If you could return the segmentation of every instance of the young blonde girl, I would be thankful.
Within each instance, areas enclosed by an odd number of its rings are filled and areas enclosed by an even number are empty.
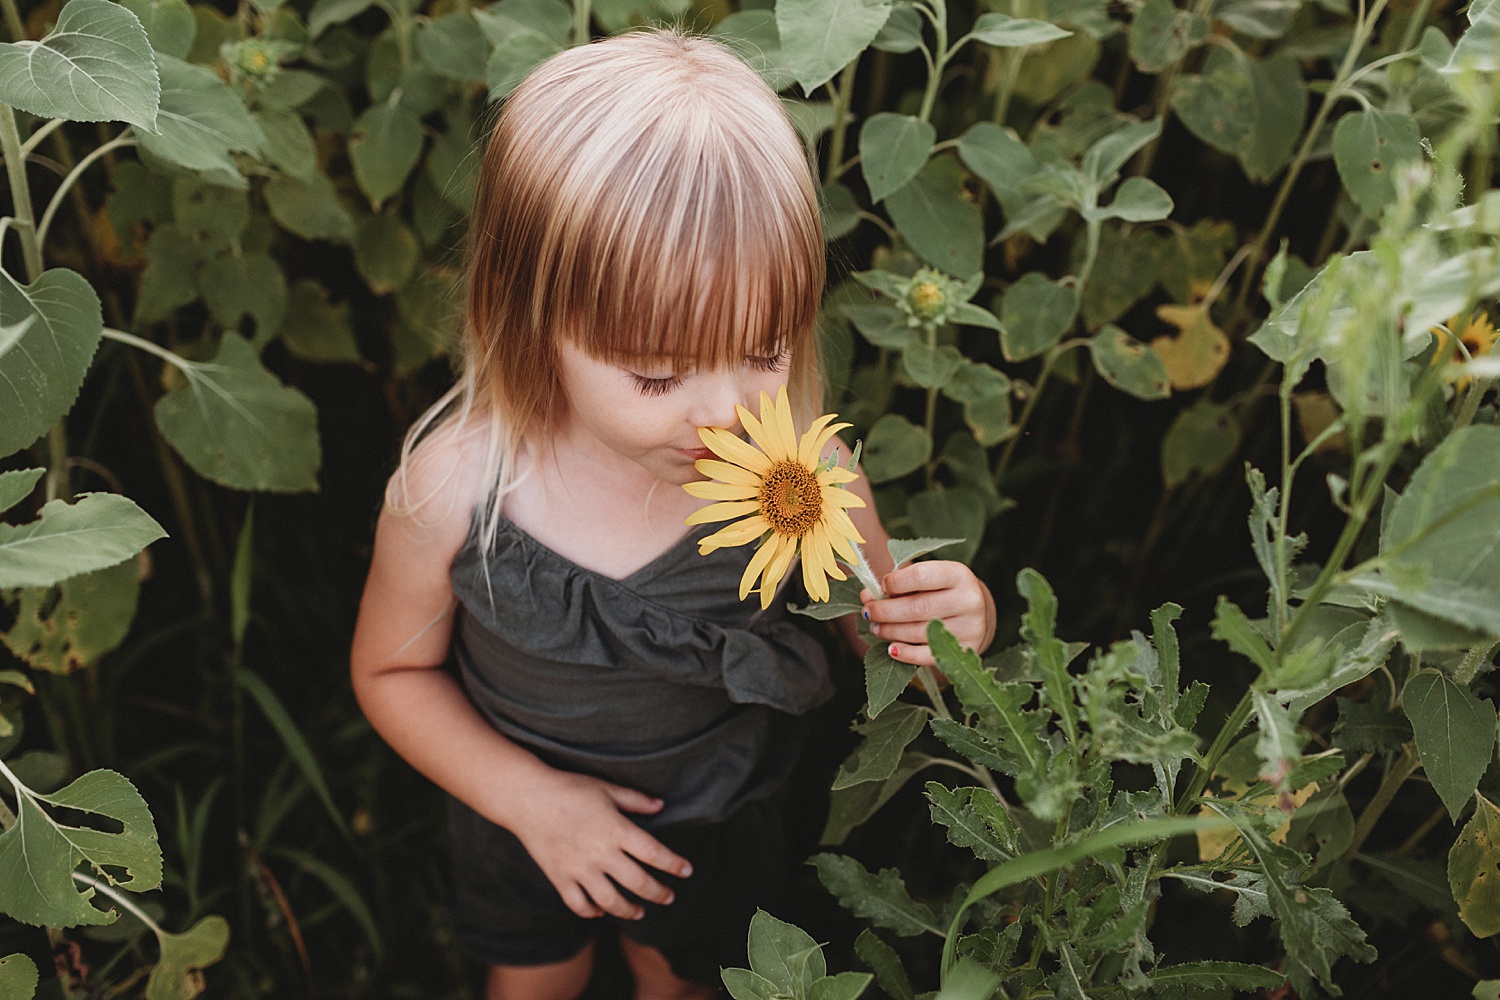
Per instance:
[[[742,961],[745,926],[756,905],[774,905],[781,866],[778,797],[795,762],[802,717],[832,692],[819,646],[786,617],[783,598],[765,612],[736,593],[753,545],[698,555],[694,542],[717,525],[684,530],[684,518],[705,504],[679,488],[698,479],[702,425],[743,433],[735,411],[786,384],[803,423],[823,405],[814,326],[825,274],[816,188],[805,152],[778,99],[730,50],[705,39],[664,31],[634,33],[565,51],[536,69],[505,103],[488,140],[469,231],[461,378],[411,431],[381,514],[351,655],[354,690],[371,723],[406,760],[448,792],[454,929],[489,966],[490,1000],[568,1000],[585,989],[600,929],[616,931],[642,1000],[716,996],[718,965]],[[865,612],[899,660],[931,664],[923,626],[938,616],[969,646],[984,649],[993,634],[993,600],[964,565],[936,560],[885,573],[886,600],[865,599]],[[877,573],[891,569],[872,499],[861,481],[865,509],[852,511]]]

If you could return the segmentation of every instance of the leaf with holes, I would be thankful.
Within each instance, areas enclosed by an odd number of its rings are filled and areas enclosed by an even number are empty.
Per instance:
[[[28,662],[33,668],[61,675],[77,670],[119,646],[127,634],[135,614],[139,586],[136,562],[130,558],[111,567],[71,577],[58,584],[56,590],[50,587],[26,588],[16,592],[16,622],[0,639],[18,657]]]
[[[1464,827],[1448,855],[1448,874],[1451,891],[1459,906],[1459,915],[1476,937],[1485,938],[1500,934],[1500,810],[1482,795],[1477,795],[1475,813]]]
[[[1088,344],[1097,371],[1110,384],[1124,392],[1144,400],[1155,400],[1167,398],[1170,392],[1166,369],[1160,355],[1113,325],[1108,325]]]
[[[95,890],[86,887],[81,891],[71,875],[81,860],[89,863],[98,877],[134,893],[156,888],[161,882],[162,858],[149,808],[133,784],[113,770],[90,771],[56,793],[44,795],[13,784],[18,801],[15,823],[0,834],[0,911],[22,923],[63,927],[114,922],[118,914],[89,905]],[[89,814],[95,823],[116,829],[69,825],[48,813],[44,805]]]
[[[114,493],[89,493],[80,495],[74,504],[55,499],[43,507],[37,520],[21,525],[0,524],[0,589],[20,587],[47,587],[79,574],[93,572],[124,561],[166,534],[160,525],[130,499]]]
[[[1415,119],[1409,114],[1368,109],[1347,114],[1339,120],[1333,131],[1332,143],[1335,163],[1346,190],[1366,216],[1377,219],[1385,207],[1396,198],[1394,175],[1403,163],[1419,162],[1422,157],[1421,133]]]

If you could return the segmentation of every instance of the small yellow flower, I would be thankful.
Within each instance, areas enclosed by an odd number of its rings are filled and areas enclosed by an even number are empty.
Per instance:
[[[944,294],[935,282],[929,280],[914,283],[910,293],[910,298],[914,311],[921,315],[931,315],[937,313],[944,304]]]
[[[865,506],[863,499],[841,487],[859,477],[851,470],[819,461],[823,448],[838,430],[852,425],[834,422],[835,414],[820,416],[799,439],[784,386],[774,402],[762,391],[759,420],[742,406],[735,407],[753,445],[723,428],[700,428],[699,435],[706,446],[725,461],[699,460],[696,469],[718,482],[689,482],[683,488],[694,497],[719,501],[691,514],[685,522],[692,525],[742,518],[699,541],[701,554],[762,539],[740,582],[741,600],[755,588],[757,576],[762,609],[767,607],[794,557],[801,555],[804,584],[812,600],[828,601],[830,593],[826,578],[847,579],[833,558],[836,553],[851,565],[858,559],[851,543],[864,542],[845,510]]]
[[[1487,314],[1481,312],[1470,316],[1467,321],[1455,316],[1448,321],[1446,330],[1442,327],[1433,327],[1430,332],[1438,339],[1432,361],[1435,365],[1441,359],[1462,361],[1491,354],[1500,337]],[[1449,358],[1449,330],[1461,328],[1458,338],[1468,356],[1464,357],[1461,351],[1456,358]],[[1455,384],[1460,391],[1465,390],[1470,380],[1469,376],[1460,376]]]

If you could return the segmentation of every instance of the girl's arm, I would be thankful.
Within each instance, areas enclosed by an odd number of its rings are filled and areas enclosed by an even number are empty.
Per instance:
[[[592,918],[605,912],[637,919],[644,911],[619,893],[610,879],[644,899],[666,904],[673,894],[644,871],[639,862],[686,877],[691,866],[623,816],[621,812],[655,813],[662,801],[592,777],[552,768],[490,727],[445,668],[456,603],[448,578],[452,559],[468,534],[470,504],[439,496],[425,515],[435,520],[428,525],[383,509],[377,527],[373,558],[362,597],[351,653],[351,675],[356,698],[374,728],[412,766],[484,817],[514,832],[573,912]],[[414,481],[414,495],[423,496],[426,484]]]
[[[878,639],[889,642],[891,658],[917,666],[936,665],[926,640],[926,626],[931,619],[940,618],[962,645],[982,654],[995,636],[996,610],[991,592],[964,563],[948,560],[932,560],[908,564],[894,571],[887,547],[889,536],[880,523],[868,481],[862,477],[847,487],[864,499],[867,505],[847,512],[866,541],[863,550],[887,597],[877,601],[867,589],[861,592],[865,615]],[[839,625],[855,650],[862,653],[865,648],[852,615],[840,619]]]

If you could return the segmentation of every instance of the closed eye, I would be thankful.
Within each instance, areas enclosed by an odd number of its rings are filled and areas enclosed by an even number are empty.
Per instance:
[[[650,377],[631,372],[630,377],[638,389],[643,395],[652,396],[659,396],[664,395],[681,385],[683,378],[679,375],[659,377]]]
[[[789,351],[784,350],[771,357],[759,356],[751,356],[746,359],[748,364],[757,371],[768,372],[779,372],[785,370],[789,361]]]

